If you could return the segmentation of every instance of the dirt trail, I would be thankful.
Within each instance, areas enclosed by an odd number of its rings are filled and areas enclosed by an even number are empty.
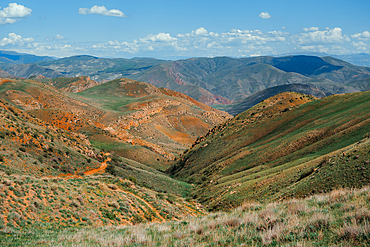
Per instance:
[[[85,176],[92,175],[98,172],[103,171],[105,170],[107,166],[107,162],[111,161],[111,158],[107,157],[107,158],[103,163],[102,162],[100,167],[89,171],[84,172],[84,174]],[[104,156],[108,156],[111,154],[109,153],[105,153]]]
[[[107,157],[107,159],[103,162],[102,162],[100,167],[95,169],[94,169],[84,172],[84,175],[87,176],[92,175],[101,171],[103,171],[105,170],[107,166],[107,162],[111,161],[111,158]],[[83,177],[78,175],[72,174],[61,174],[57,176],[65,179],[69,179],[78,178],[82,179]],[[111,153],[106,153],[102,156],[109,156],[110,154]]]
[[[116,191],[120,191],[124,193],[129,194],[133,196],[139,200],[143,201],[157,216],[160,219],[164,222],[165,221],[166,221],[160,214],[151,204],[141,197],[132,193],[131,192],[119,189]]]
[[[157,209],[154,208],[151,204],[141,197],[132,193],[131,192],[119,189],[116,191],[120,191],[124,193],[129,194],[133,196],[139,200],[143,201],[146,205],[148,207],[154,212],[161,221],[166,221],[160,214]],[[106,157],[108,158],[103,162],[102,162],[100,167],[95,169],[94,169],[84,172],[84,175],[87,176],[92,175],[101,171],[103,171],[105,170],[107,166],[107,162],[111,161],[111,159],[110,157]],[[71,174],[62,174],[64,175],[58,175],[66,179],[79,178],[83,178],[79,176]],[[104,156],[108,156],[111,154],[109,153],[105,153]]]

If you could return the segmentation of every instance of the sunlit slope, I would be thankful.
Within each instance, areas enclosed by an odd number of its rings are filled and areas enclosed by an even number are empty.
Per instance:
[[[87,99],[88,103],[107,112],[106,116],[101,121],[105,123],[110,123],[108,131],[122,137],[126,141],[133,144],[144,146],[165,158],[171,160],[185,149],[189,147],[199,135],[204,135],[210,128],[223,122],[231,116],[227,113],[214,109],[199,102],[181,93],[162,88],[158,88],[150,84],[122,78],[108,82],[81,92],[77,95]],[[129,154],[127,150],[120,150],[116,149],[116,152],[126,152],[129,158],[133,158],[133,151]],[[101,143],[105,140],[97,140]]]
[[[233,207],[246,200],[258,200],[263,201],[294,196],[302,196],[343,186],[347,187],[360,186],[369,183],[369,144],[367,139],[370,128],[370,92],[363,92],[340,95],[336,95],[306,103],[297,107],[300,103],[311,101],[307,96],[291,93],[283,93],[268,99],[254,107],[238,115],[225,124],[213,129],[207,136],[200,138],[193,147],[168,171],[173,175],[186,181],[196,184],[192,196],[207,204],[212,209],[227,207]],[[356,143],[362,141],[361,145]],[[295,101],[297,106],[293,106]]]
[[[114,151],[119,155],[139,162],[161,170],[168,168],[175,156],[190,146],[198,136],[206,133],[210,128],[221,123],[230,117],[230,115],[200,103],[183,94],[166,89],[161,89],[147,83],[122,78],[96,86],[77,94],[64,92],[60,90],[69,91],[92,86],[88,77],[83,77],[76,81],[65,78],[51,81],[46,79],[41,81],[9,79],[1,79],[0,90],[0,97],[15,105],[21,109],[26,110],[40,119],[62,129],[87,135],[94,146],[107,151]],[[52,84],[62,89],[59,90],[53,86],[47,84]]]

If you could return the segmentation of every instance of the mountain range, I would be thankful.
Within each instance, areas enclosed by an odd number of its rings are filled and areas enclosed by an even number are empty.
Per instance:
[[[226,57],[206,58],[196,58],[174,61],[168,61],[149,58],[117,59],[108,59],[89,56],[78,56],[28,64],[1,64],[2,68],[8,73],[14,76],[26,78],[33,75],[41,75],[51,78],[64,77],[87,76],[100,83],[121,77],[125,77],[153,84],[158,87],[163,87],[186,94],[200,102],[208,105],[229,104],[245,98],[266,88],[288,84],[309,84],[315,86],[327,95],[369,90],[370,68],[357,66],[344,61],[330,57],[322,57],[297,55],[282,57],[258,57],[238,59]]]

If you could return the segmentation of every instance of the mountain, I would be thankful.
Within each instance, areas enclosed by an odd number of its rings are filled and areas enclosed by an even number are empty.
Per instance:
[[[318,98],[322,98],[328,96],[325,92],[314,86],[309,84],[285,84],[287,85],[278,86],[265,89],[258,92],[239,101],[232,104],[219,106],[218,108],[231,114],[232,115],[236,115],[250,108],[264,100],[283,92],[296,92],[311,95]]]
[[[90,141],[98,148],[113,151],[118,155],[161,170],[166,169],[177,156],[191,145],[198,136],[206,133],[209,128],[221,123],[231,116],[226,113],[212,108],[194,100],[186,95],[162,88],[158,88],[150,84],[123,78],[114,80],[100,85],[92,86],[98,84],[87,77],[76,78],[42,79],[38,81],[30,79],[24,80],[15,79],[11,80],[5,80],[0,86],[0,97],[46,122],[64,130],[77,132],[88,136]],[[66,93],[77,91],[83,88],[89,89],[78,93]]]
[[[168,63],[158,65],[141,73],[135,74],[129,77],[134,79],[149,82],[155,85],[170,88],[187,94],[201,102],[209,104],[210,101],[205,101],[199,91],[189,91],[188,87],[196,87],[204,89],[214,95],[233,101],[240,100],[259,91],[270,87],[293,83],[308,84],[314,85],[327,94],[344,93],[359,91],[357,87],[357,81],[369,78],[370,68],[355,66],[343,61],[329,57],[321,58],[313,56],[288,56],[286,57],[260,57],[237,59],[225,57],[207,58],[197,58],[175,61]],[[223,102],[213,102],[210,104],[221,103]],[[347,86],[349,82],[352,86]]]
[[[246,201],[268,201],[281,200],[293,197],[306,197],[312,194],[326,192],[336,188],[345,187],[359,187],[369,184],[370,172],[369,160],[370,144],[369,134],[370,120],[370,91],[330,96],[320,99],[297,93],[289,92],[282,93],[267,99],[223,124],[214,128],[206,135],[199,138],[187,152],[167,171],[176,178],[195,184],[191,195],[212,210],[232,208]]]
[[[352,64],[359,66],[363,66],[370,67],[370,54],[363,53],[359,53],[359,54],[339,55],[333,55],[333,57],[343,60],[344,60]]]
[[[0,78],[15,78],[17,77],[13,76],[1,69],[0,70]]]
[[[62,74],[67,77],[86,76],[90,76],[94,80],[100,82],[104,82],[122,77],[128,77],[128,76],[150,68],[158,64],[165,63],[169,61],[150,58],[139,58],[125,59],[119,58],[115,59],[101,58],[83,55],[81,56],[74,56],[51,61],[37,63],[45,68],[54,70]]]
[[[329,54],[321,52],[290,52],[292,53],[281,54],[274,57],[296,56],[299,55],[314,56],[321,57],[321,58],[330,56],[331,57],[342,60],[354,65],[359,66],[370,67],[370,54],[363,53],[353,54],[341,55],[333,54]]]
[[[49,78],[68,77],[89,76],[93,80],[100,82],[104,82],[137,73],[150,68],[155,65],[166,62],[168,61],[151,58],[143,58],[123,59],[119,58],[115,59],[101,58],[85,55],[78,55],[80,56],[75,56],[52,60],[42,61],[36,63],[26,64],[18,64],[14,65],[8,64],[0,64],[0,67],[7,71],[11,74],[26,78],[32,75],[42,75]]]
[[[4,70],[8,73],[14,76],[18,77],[27,78],[31,76],[35,76],[40,75],[51,78],[63,77],[64,75],[61,73],[51,69],[38,65],[38,64],[31,63],[29,64],[20,64],[14,65]]]
[[[12,51],[6,51],[2,50],[1,52],[0,50],[0,63],[20,64],[29,63],[33,63],[41,61],[50,61],[55,59],[56,58],[45,56],[39,56],[21,53],[19,53]]]
[[[370,90],[363,81],[370,78],[370,68],[357,66],[336,58],[296,55],[295,56],[273,57],[256,57],[239,59],[227,57],[203,58],[196,58],[174,61],[159,60],[151,58],[113,59],[101,58],[90,56],[76,56],[49,61],[44,61],[31,64],[22,64],[16,65],[0,64],[1,68],[12,75],[26,78],[33,75],[42,75],[50,78],[87,76],[100,83],[122,77],[150,83],[158,87],[163,87],[186,94],[198,101],[208,105],[223,104],[229,104],[245,98],[264,89],[287,84],[307,84],[314,85],[328,95]]]

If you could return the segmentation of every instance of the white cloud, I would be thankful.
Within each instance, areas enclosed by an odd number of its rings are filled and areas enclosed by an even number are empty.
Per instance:
[[[11,24],[15,23],[17,21],[16,19],[8,18],[0,18],[0,25]]]
[[[2,10],[0,10],[0,25],[11,24],[12,24],[16,22],[20,19],[25,17],[29,15],[31,15],[32,10],[31,9],[19,4],[15,3],[9,3],[8,7],[6,7]]]
[[[123,12],[117,9],[115,9],[107,10],[105,6],[98,6],[96,5],[90,8],[79,8],[79,14],[83,15],[90,14],[96,14],[108,16],[121,17],[127,17]]]
[[[353,38],[355,38],[361,40],[370,40],[370,33],[369,31],[365,31],[361,33],[357,33],[353,35],[350,36]]]
[[[301,33],[297,40],[299,44],[320,43],[341,43],[345,41],[350,41],[349,37],[347,35],[343,35],[342,33],[342,29],[338,27],[336,27],[333,29],[327,28],[326,31],[316,31],[305,33]]]
[[[67,42],[63,36],[59,35],[46,39],[49,42],[39,43],[34,42],[32,38],[27,39],[13,33],[9,34],[6,38],[0,39],[0,47],[6,46],[13,49],[22,52],[62,57],[80,54],[93,54],[97,56],[124,56],[151,56],[160,58],[205,56],[206,57],[223,56],[246,57],[254,55],[276,55],[290,52],[294,49],[301,52],[324,52],[330,54],[344,54],[362,51],[370,52],[370,45],[368,41],[359,39],[366,39],[370,33],[366,31],[348,36],[344,34],[341,28],[327,28],[319,31],[317,27],[310,27],[300,30],[306,30],[296,34],[292,34],[284,30],[274,30],[267,32],[259,30],[252,30],[234,29],[224,32],[212,32],[204,27],[200,27],[185,33],[172,34],[164,32],[149,35],[129,41],[121,40],[112,40],[100,43],[85,43]],[[349,36],[355,41],[351,43]],[[64,42],[53,42],[60,40]]]
[[[201,27],[202,28],[199,28],[194,31],[195,35],[204,35],[208,34],[208,32],[205,28]]]
[[[46,38],[47,41],[54,41],[65,40],[66,38],[65,37],[58,34],[59,35],[54,36],[56,37]]]
[[[369,49],[370,45],[367,44],[362,41],[358,41],[360,42],[352,42],[351,45],[355,47],[358,50],[363,51],[367,51]]]
[[[170,42],[175,41],[178,39],[176,38],[171,37],[169,33],[160,33],[156,35],[148,35],[148,37],[144,39],[149,40],[154,42],[158,41],[163,42]]]
[[[317,31],[320,29],[317,27],[312,27],[308,28],[303,28],[304,31]]]
[[[139,39],[129,43],[125,42],[121,43],[117,41],[112,41],[102,44],[94,45],[93,49],[99,50],[121,52],[128,52],[132,54],[147,51],[160,53],[163,57],[163,53],[182,54],[185,56],[216,56],[220,55],[239,56],[251,54],[255,54],[259,52],[263,54],[270,54],[275,52],[273,46],[266,45],[269,43],[286,42],[287,33],[280,31],[263,32],[259,30],[243,30],[235,29],[222,33],[209,32],[203,26],[188,33],[180,33],[173,37],[168,33],[159,33],[155,35],[151,34],[144,38]]]
[[[271,15],[267,12],[262,12],[259,14],[259,18],[260,17],[264,19],[268,19],[271,18]]]
[[[14,33],[10,33],[9,32],[8,37],[4,37],[0,42],[0,46],[15,45],[24,45],[25,43],[29,43],[34,41],[34,39],[32,38],[22,38],[21,36]]]

